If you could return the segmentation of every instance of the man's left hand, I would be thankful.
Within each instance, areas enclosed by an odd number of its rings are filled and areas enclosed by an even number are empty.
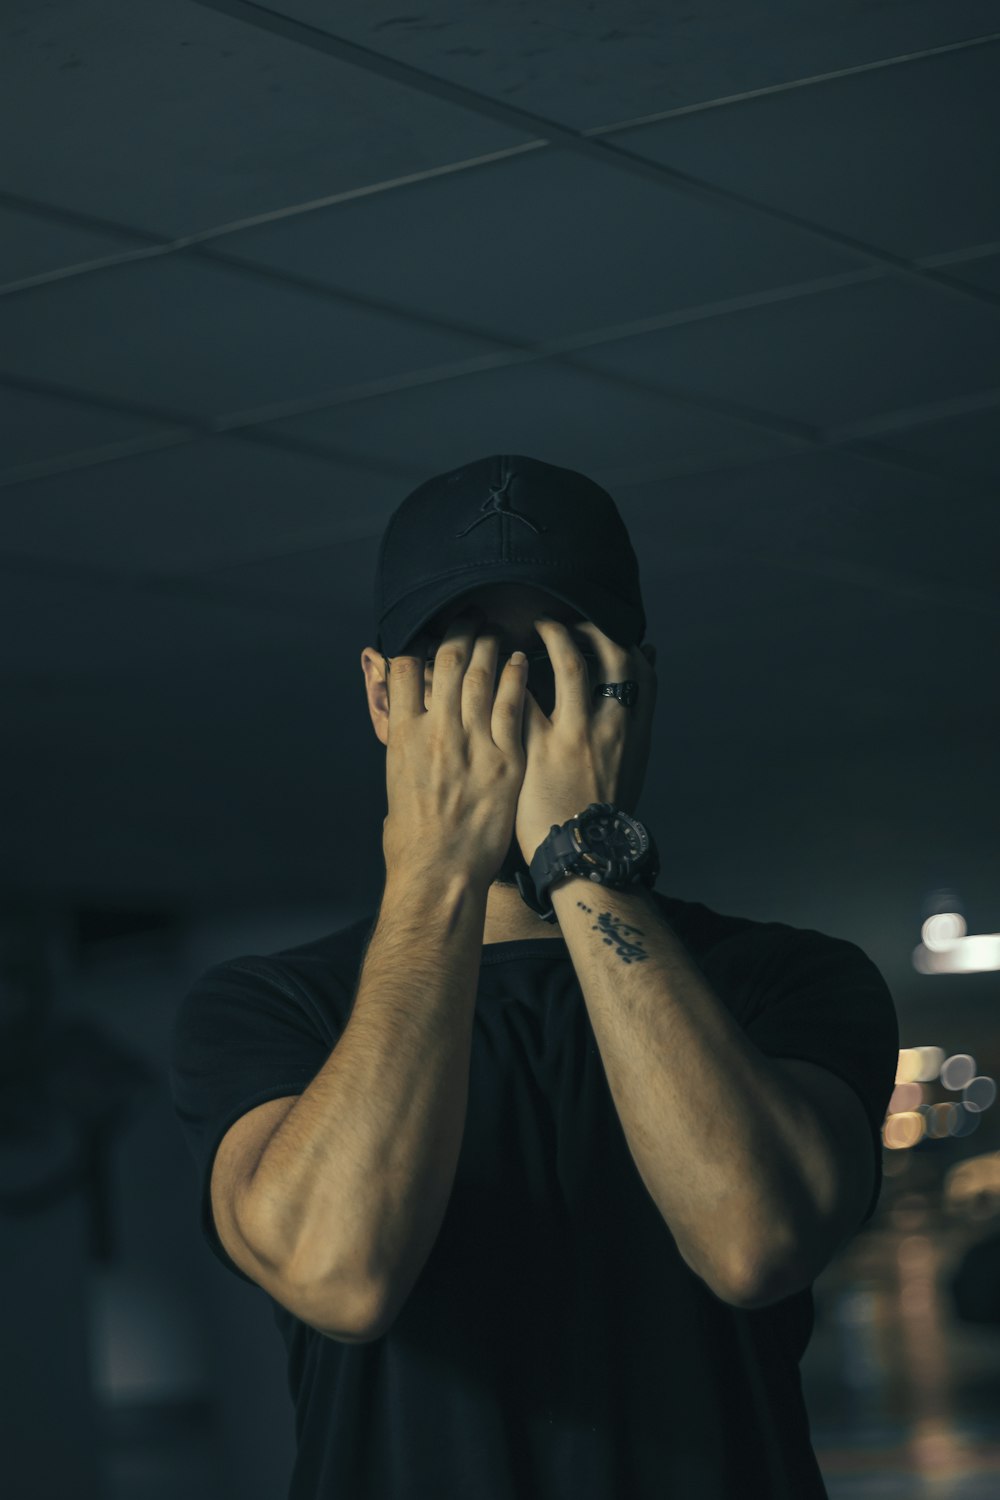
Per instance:
[[[525,693],[523,729],[526,754],[526,769],[516,810],[515,837],[528,865],[553,824],[562,824],[594,802],[610,802],[634,817],[648,759],[657,691],[654,645],[622,647],[588,620],[568,626],[544,616],[533,621],[552,662],[556,697],[550,720],[529,691]],[[612,697],[594,697],[586,661],[573,638],[578,633],[598,656],[600,682],[637,681],[638,701],[629,709]]]

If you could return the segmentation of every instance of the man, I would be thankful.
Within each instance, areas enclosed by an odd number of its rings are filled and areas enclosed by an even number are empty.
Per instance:
[[[895,1078],[899,1039],[894,1003],[877,968],[856,945],[806,929],[730,916],[655,889],[660,846],[636,812],[648,761],[657,684],[633,548],[611,496],[581,473],[505,454],[432,478],[401,503],[381,539],[376,580],[377,643],[361,652],[370,718],[386,753],[385,886],[377,915],[293,949],[226,960],[204,973],[179,1008],[170,1069],[176,1109],[200,1170],[202,1230],[223,1266],[266,1291],[285,1340],[299,1445],[289,1499],[660,1500],[818,1500],[826,1494],[812,1448],[797,1367],[812,1330],[811,1281],[875,1210],[881,1183],[881,1125]]]

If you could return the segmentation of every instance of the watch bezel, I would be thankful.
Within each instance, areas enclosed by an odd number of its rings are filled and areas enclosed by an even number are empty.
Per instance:
[[[587,831],[596,823],[606,824],[613,829],[623,822],[633,829],[640,847],[635,856],[630,853],[629,858],[637,859],[650,848],[650,835],[644,825],[635,817],[613,806],[608,810],[606,804],[599,804],[600,811],[588,809],[578,815],[573,829],[574,841],[582,853],[586,851]]]

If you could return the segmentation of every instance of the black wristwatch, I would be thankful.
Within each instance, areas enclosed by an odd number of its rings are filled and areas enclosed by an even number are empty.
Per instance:
[[[557,881],[572,875],[582,875],[596,883],[620,890],[639,883],[651,889],[660,870],[658,850],[648,829],[640,822],[610,803],[594,803],[561,825],[555,823],[532,857],[527,875],[518,870],[515,877],[522,899],[541,919],[554,924],[557,919],[548,894]]]

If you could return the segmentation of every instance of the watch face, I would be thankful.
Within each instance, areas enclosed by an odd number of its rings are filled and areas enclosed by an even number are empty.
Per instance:
[[[608,845],[612,830],[610,820],[603,818],[592,821],[586,827],[586,841],[589,846],[596,849],[603,849]]]
[[[649,842],[646,832],[638,822],[619,811],[612,817],[596,817],[585,825],[587,846],[595,852],[609,855],[614,851],[621,851],[623,844],[630,858],[637,859],[647,849]]]

